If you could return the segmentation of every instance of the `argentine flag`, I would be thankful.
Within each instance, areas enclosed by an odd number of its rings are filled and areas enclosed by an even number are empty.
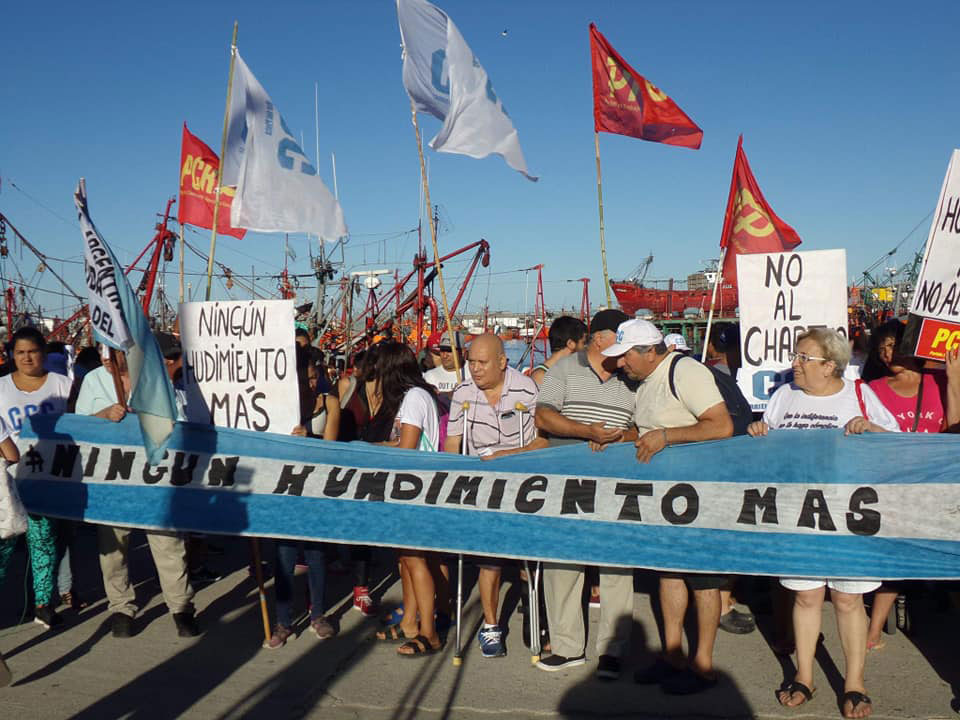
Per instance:
[[[175,396],[161,351],[152,333],[141,305],[113,253],[97,230],[89,216],[85,184],[81,178],[74,197],[83,236],[84,250],[84,273],[89,297],[90,319],[96,340],[107,346],[125,353],[130,379],[131,393],[128,404],[137,414],[149,463],[154,466],[163,460],[177,414]]]

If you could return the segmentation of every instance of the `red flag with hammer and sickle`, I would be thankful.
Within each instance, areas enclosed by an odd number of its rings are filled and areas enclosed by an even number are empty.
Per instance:
[[[191,224],[202,228],[211,229],[213,221],[213,212],[216,196],[217,171],[219,166],[219,160],[216,154],[198,138],[190,133],[184,123],[182,139],[180,174],[180,198],[177,216],[178,222]],[[230,222],[230,208],[236,188],[225,186],[221,188],[220,205],[217,215],[217,233],[233,236],[241,240],[244,236],[247,230],[231,227]]]
[[[611,46],[592,22],[590,28],[594,105],[595,131],[626,135],[649,141],[696,149],[701,145],[703,132],[668,96],[634,70]]]
[[[725,281],[736,284],[736,254],[786,252],[798,246],[801,240],[794,229],[776,215],[764,198],[752,173],[742,145],[742,134],[738,142],[720,246],[726,250],[722,274]]]

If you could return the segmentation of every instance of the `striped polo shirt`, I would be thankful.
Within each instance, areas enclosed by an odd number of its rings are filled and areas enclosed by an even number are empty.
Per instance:
[[[513,368],[507,366],[499,401],[495,407],[490,405],[484,392],[477,387],[473,379],[469,378],[455,388],[453,394],[447,426],[447,436],[463,436],[465,425],[467,437],[467,455],[482,455],[501,450],[519,447],[521,438],[521,426],[523,431],[523,445],[527,445],[535,439],[536,433],[534,418],[538,389],[534,381]]]
[[[619,370],[605,381],[601,380],[587,359],[587,351],[583,350],[560,360],[546,373],[540,388],[538,407],[548,407],[575,421],[587,424],[602,422],[609,427],[627,429],[632,427],[638,383],[630,380]]]

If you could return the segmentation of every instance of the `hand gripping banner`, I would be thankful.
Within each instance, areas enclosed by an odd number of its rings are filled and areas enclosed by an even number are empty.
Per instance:
[[[960,579],[960,490],[954,466],[960,440],[948,435],[876,434],[846,437],[839,431],[774,431],[766,438],[735,437],[724,441],[669,447],[645,466],[635,461],[633,445],[612,446],[599,455],[583,445],[553,448],[494,460],[383,448],[360,443],[338,443],[177,422],[164,462],[149,467],[133,419],[115,425],[97,418],[67,415],[57,418],[34,416],[24,426],[20,441],[22,458],[15,471],[21,493],[30,512],[98,523],[225,534],[306,539],[591,564],[717,573],[854,578]]]

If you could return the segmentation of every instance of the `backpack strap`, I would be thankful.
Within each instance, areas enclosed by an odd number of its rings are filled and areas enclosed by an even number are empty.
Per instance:
[[[865,419],[869,420],[866,409],[862,391],[863,380],[858,378],[855,382],[855,389],[859,405],[862,415]]]
[[[676,390],[675,381],[675,369],[677,364],[684,356],[678,353],[671,361],[671,364],[668,371],[668,378],[670,390],[675,399],[680,400]]]

